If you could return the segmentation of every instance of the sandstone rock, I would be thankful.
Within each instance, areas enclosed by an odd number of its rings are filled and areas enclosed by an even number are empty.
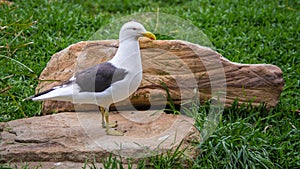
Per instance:
[[[251,102],[254,107],[261,103],[265,103],[267,107],[274,107],[278,103],[278,99],[283,89],[284,83],[281,70],[276,66],[268,64],[241,64],[231,62],[216,52],[208,48],[183,41],[175,40],[162,40],[150,41],[146,39],[141,39],[140,43],[143,62],[143,80],[141,85],[137,91],[127,100],[114,105],[119,108],[126,107],[129,103],[138,108],[144,108],[152,106],[165,106],[167,94],[162,82],[166,85],[175,104],[179,105],[191,99],[196,94],[192,92],[194,88],[198,88],[200,101],[203,102],[223,95],[226,106],[230,106],[236,98],[241,103],[247,103]],[[82,42],[72,45],[58,53],[54,54],[40,76],[40,80],[53,80],[51,81],[41,81],[37,87],[36,92],[41,92],[60,84],[67,80],[76,72],[85,68],[105,61],[113,57],[118,47],[118,41],[114,40],[103,40],[101,41],[90,41]],[[65,102],[49,101],[45,101],[43,105],[43,113],[66,111],[74,111],[73,104]],[[95,110],[96,108],[91,105],[78,106],[78,110]]]
[[[117,130],[126,130],[125,136],[109,136],[105,134],[105,129],[101,128],[100,112],[71,112],[16,120],[5,123],[1,123],[0,141],[0,162],[53,162],[53,165],[62,162],[70,162],[81,163],[87,160],[102,162],[103,158],[108,157],[111,153],[121,155],[124,159],[128,157],[136,159],[152,156],[178,146],[181,141],[183,141],[181,148],[187,148],[186,155],[190,158],[196,158],[198,154],[198,148],[192,146],[194,140],[194,143],[200,143],[200,135],[197,129],[193,126],[194,120],[186,116],[166,114],[161,111],[157,112],[151,111],[140,111],[128,112],[124,111],[119,113],[111,113],[110,117],[111,121],[118,121]],[[148,121],[142,122],[140,120],[147,117]]]

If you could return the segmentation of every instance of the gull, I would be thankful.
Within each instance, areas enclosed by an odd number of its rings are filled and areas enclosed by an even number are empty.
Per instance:
[[[141,37],[146,37],[152,40],[157,39],[153,33],[147,31],[141,23],[134,21],[129,21],[122,26],[119,35],[119,47],[114,57],[110,60],[96,65],[79,72],[76,72],[66,83],[52,88],[46,91],[37,94],[28,98],[34,101],[52,100],[63,101],[68,101],[79,104],[95,104],[98,106],[102,116],[102,126],[105,130],[107,135],[121,136],[125,133],[111,129],[117,125],[115,124],[109,124],[109,108],[111,104],[121,101],[127,98],[136,91],[140,84],[142,79],[142,61],[138,39]]]

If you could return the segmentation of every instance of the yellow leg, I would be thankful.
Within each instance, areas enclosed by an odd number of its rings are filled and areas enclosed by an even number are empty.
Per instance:
[[[101,113],[102,117],[102,127],[105,128],[106,128],[106,124],[104,119],[105,117],[104,116],[105,112],[105,108],[99,106],[99,109]],[[110,128],[114,128],[118,126],[117,122],[109,124],[108,124]],[[106,122],[108,122],[107,120]]]
[[[104,110],[105,112],[104,108],[99,106],[99,109],[101,113],[102,119],[102,127],[105,128],[104,114]]]
[[[110,108],[106,108],[105,110],[104,117],[105,115],[106,127],[106,134],[108,135],[119,136],[123,136],[124,134],[125,133],[121,132],[114,130],[111,129],[109,123],[109,116],[108,112],[109,114],[108,109]]]

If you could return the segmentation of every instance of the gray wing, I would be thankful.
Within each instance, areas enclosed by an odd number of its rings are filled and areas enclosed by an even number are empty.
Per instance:
[[[116,82],[124,79],[127,73],[125,69],[121,69],[116,67],[110,63],[109,62],[106,62],[99,64],[92,67],[84,70],[75,74],[75,83],[76,83],[80,86],[81,90],[79,91],[84,92],[101,92],[110,87],[110,85]]]

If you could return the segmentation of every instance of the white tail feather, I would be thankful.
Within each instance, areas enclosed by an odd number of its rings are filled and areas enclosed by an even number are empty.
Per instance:
[[[74,95],[74,93],[78,93],[76,89],[75,87],[74,89],[74,85],[65,85],[63,86],[52,88],[55,89],[49,92],[36,97],[33,97],[32,100],[34,101],[51,100],[68,101],[72,101],[72,95]]]

